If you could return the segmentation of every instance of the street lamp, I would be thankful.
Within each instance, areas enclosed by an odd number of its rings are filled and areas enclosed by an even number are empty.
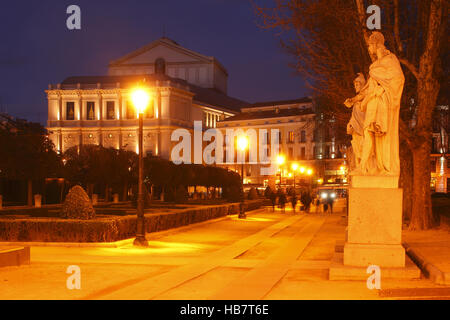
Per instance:
[[[299,168],[297,163],[293,163],[291,167],[292,167],[294,179],[294,184],[293,186],[295,192],[296,182],[296,172],[298,169]]]
[[[145,90],[141,88],[138,88],[133,90],[131,94],[131,98],[132,102],[138,113],[139,125],[138,150],[138,155],[139,159],[138,164],[139,169],[138,180],[138,190],[137,213],[137,223],[136,238],[133,243],[136,246],[144,247],[148,247],[148,243],[145,237],[145,225],[144,210],[143,187],[143,118],[144,112],[150,101],[150,97],[149,93]]]
[[[285,156],[283,155],[278,155],[277,158],[277,164],[280,166],[282,166],[285,162]],[[280,178],[279,185],[280,191],[281,189],[282,175],[282,171],[280,167]]]
[[[242,191],[243,193],[241,201],[239,216],[239,218],[246,218],[246,215],[244,211],[244,194],[245,196],[244,189],[244,171],[245,153],[248,147],[249,143],[248,137],[243,135],[239,137],[237,141],[237,145],[239,149],[242,153],[243,157],[241,165],[241,177]]]

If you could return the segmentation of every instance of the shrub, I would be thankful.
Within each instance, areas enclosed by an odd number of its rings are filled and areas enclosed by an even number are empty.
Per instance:
[[[253,186],[249,191],[248,195],[248,199],[250,200],[254,200],[258,198],[258,195],[256,190]]]
[[[89,219],[95,218],[95,211],[88,196],[84,190],[81,186],[77,185],[77,186],[72,187],[67,195],[62,207],[60,214],[60,216],[64,218],[88,220]]]

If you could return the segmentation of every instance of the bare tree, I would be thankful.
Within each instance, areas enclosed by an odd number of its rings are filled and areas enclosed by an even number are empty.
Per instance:
[[[382,10],[382,32],[385,36],[388,48],[398,56],[403,68],[406,80],[402,101],[400,126],[400,137],[407,149],[400,152],[402,164],[401,186],[411,185],[406,182],[410,178],[412,182],[412,188],[405,188],[405,207],[411,220],[410,229],[429,229],[433,224],[430,183],[430,159],[433,113],[440,93],[447,104],[446,88],[441,88],[441,84],[446,83],[446,73],[442,71],[447,65],[443,62],[448,44],[447,31],[448,0],[382,0],[374,1],[354,0],[319,0],[315,1],[297,0],[275,0],[272,7],[260,7],[255,0],[254,6],[262,28],[279,30],[282,46],[295,57],[294,68],[308,79],[308,83],[317,95],[323,95],[329,103],[328,109],[335,114],[338,125],[345,125],[351,115],[342,104],[345,98],[354,95],[352,83],[357,72],[367,73],[371,60],[367,48],[369,31],[366,27],[366,9],[369,4],[377,4]]]

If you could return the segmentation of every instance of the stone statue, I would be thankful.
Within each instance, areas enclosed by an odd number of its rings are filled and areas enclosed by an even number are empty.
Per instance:
[[[352,101],[348,98],[344,104],[349,108],[353,107],[352,115],[350,120],[347,126],[347,134],[352,135],[352,144],[353,158],[351,162],[353,169],[359,167],[361,159],[364,127],[365,112],[361,108],[361,101]],[[364,86],[366,82],[363,74],[359,73],[357,78],[354,81],[354,85],[356,93],[359,93]]]
[[[400,172],[398,127],[399,117],[400,103],[405,79],[399,62],[396,56],[384,47],[384,37],[379,31],[374,31],[369,38],[369,53],[374,60],[369,69],[369,77],[365,85],[361,90],[358,95],[345,101],[345,105],[353,105],[360,101],[361,110],[365,112],[365,116],[363,128],[363,137],[360,162],[354,173],[364,175],[389,175],[398,176]]]

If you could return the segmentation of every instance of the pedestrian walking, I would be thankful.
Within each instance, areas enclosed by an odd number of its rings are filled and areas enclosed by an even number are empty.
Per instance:
[[[287,201],[286,194],[283,192],[281,192],[279,196],[279,203],[280,207],[283,211],[284,213],[285,211],[285,206]]]
[[[293,210],[294,214],[295,213],[295,209],[297,202],[297,197],[295,191],[293,191],[291,197],[291,202]]]

